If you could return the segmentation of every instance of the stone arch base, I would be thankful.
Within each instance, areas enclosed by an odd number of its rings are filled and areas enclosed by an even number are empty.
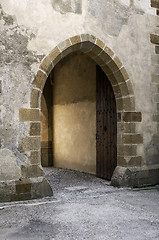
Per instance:
[[[52,196],[53,194],[52,190],[48,182],[45,178],[41,177],[37,177],[39,178],[32,178],[17,180],[9,181],[11,180],[5,181],[1,181],[0,184],[0,202],[11,201],[17,201],[28,200],[33,199],[42,198],[46,196]]]
[[[148,166],[138,167],[127,167],[117,166],[115,170],[111,181],[111,185],[119,187],[140,187],[151,186],[155,185],[159,183],[159,167],[157,166],[152,166],[146,167]]]

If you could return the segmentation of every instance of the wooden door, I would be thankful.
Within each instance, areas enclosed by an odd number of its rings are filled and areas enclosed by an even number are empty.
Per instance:
[[[96,132],[96,173],[97,177],[100,177],[109,180],[111,179],[113,172],[117,164],[117,122],[116,103],[114,93],[111,85],[107,77],[100,67],[98,66],[97,65],[96,74]]]

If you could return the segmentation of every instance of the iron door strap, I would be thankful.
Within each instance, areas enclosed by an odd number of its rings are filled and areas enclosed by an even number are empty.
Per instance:
[[[107,131],[107,127],[105,125],[104,127],[104,131],[106,132]]]
[[[98,133],[96,133],[96,140],[100,139],[99,138]]]

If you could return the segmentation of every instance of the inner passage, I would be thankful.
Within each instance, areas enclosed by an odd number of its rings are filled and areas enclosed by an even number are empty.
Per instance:
[[[59,62],[49,76],[44,89],[41,102],[41,156],[42,166],[51,166],[72,169],[95,174],[96,172],[96,66],[95,62],[86,55],[79,52],[71,54]]]

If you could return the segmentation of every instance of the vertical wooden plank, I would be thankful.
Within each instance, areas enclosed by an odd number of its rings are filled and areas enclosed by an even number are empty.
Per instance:
[[[97,123],[96,125],[98,138],[96,142],[96,148],[97,148],[96,152],[97,156],[96,167],[97,168],[96,172],[98,177],[104,178],[110,180],[112,176],[114,170],[117,164],[117,154],[116,156],[117,148],[117,124],[116,109],[116,105],[114,93],[111,85],[108,79],[104,73],[99,66],[97,66],[96,91],[96,115]]]

